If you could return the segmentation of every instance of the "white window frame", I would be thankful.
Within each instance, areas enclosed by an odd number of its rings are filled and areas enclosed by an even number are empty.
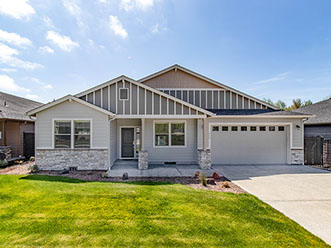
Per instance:
[[[186,148],[187,146],[187,124],[186,120],[170,120],[172,121],[164,120],[157,120],[153,121],[153,148]],[[167,146],[159,146],[155,145],[155,124],[165,124],[163,123],[168,123],[168,127],[169,143]],[[172,145],[171,142],[171,124],[174,123],[184,123],[184,146],[176,145]]]
[[[129,88],[120,88],[119,91],[119,100],[122,101],[128,101],[129,99],[129,95],[130,91],[129,93]],[[122,90],[126,90],[127,92],[127,98],[121,98],[121,92]]]
[[[93,149],[93,123],[91,118],[53,118],[52,121],[52,149],[56,149],[63,150],[61,149],[67,150],[72,149],[76,150]],[[71,121],[71,147],[69,148],[55,148],[55,121]],[[74,148],[74,135],[75,137],[74,130],[74,122],[76,121],[90,121],[90,148]]]

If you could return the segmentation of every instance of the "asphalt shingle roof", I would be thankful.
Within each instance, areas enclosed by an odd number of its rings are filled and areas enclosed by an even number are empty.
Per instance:
[[[293,112],[289,111],[280,111],[282,110],[277,111],[270,109],[208,109],[209,111],[214,113],[217,115],[251,115],[276,116],[285,116],[283,115],[290,116],[295,116],[302,115],[302,113]]]
[[[40,106],[44,104],[39,102],[38,102],[24,98],[9,94],[2,92],[0,92],[0,119],[10,119],[17,120],[32,121],[33,119],[29,117],[26,113],[28,111],[35,108]]]
[[[293,112],[298,112],[306,114],[311,114],[316,116],[312,118],[310,118],[304,123],[307,124],[331,124],[331,98],[329,98],[329,99],[318,102],[314,104],[303,107],[292,111]]]

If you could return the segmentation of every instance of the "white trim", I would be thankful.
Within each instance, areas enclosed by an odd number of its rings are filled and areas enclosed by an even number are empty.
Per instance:
[[[119,145],[118,143],[119,149],[118,147],[119,151],[119,155],[118,153],[120,159],[135,159],[137,158],[136,153],[137,144],[136,141],[137,143],[136,136],[136,131],[137,127],[141,127],[139,126],[119,126]],[[122,157],[122,146],[121,148],[122,142],[121,144],[122,140],[122,128],[133,128],[134,130],[134,157]],[[141,140],[141,137],[140,138]]]
[[[103,113],[111,116],[115,116],[115,114],[111,112],[101,108],[97,106],[86,101],[80,99],[71,95],[68,95],[49,103],[43,105],[32,110],[26,113],[30,116],[34,115],[37,113],[49,108],[66,101],[72,101],[72,100],[79,103]]]
[[[187,124],[186,120],[154,120],[153,123],[153,148],[186,148],[187,146]],[[166,123],[170,124],[168,126],[169,129],[168,132],[169,138],[168,136],[169,141],[169,145],[167,146],[156,146],[155,143],[155,124],[157,123]],[[184,123],[184,146],[180,146],[176,145],[175,146],[171,144],[171,124],[173,123]]]
[[[50,150],[76,150],[74,151],[79,150],[77,151],[82,150],[109,150],[109,148],[107,147],[101,147],[85,148],[60,148],[44,147],[36,147],[36,149],[43,150],[47,150],[45,149]]]
[[[192,115],[168,115],[162,114],[164,115],[118,115],[117,114],[116,119],[137,119],[141,118],[152,119],[200,119],[207,118],[207,116],[205,115],[194,114]]]
[[[137,81],[141,83],[155,77],[175,69],[179,69],[189,74],[208,82],[224,89],[225,90],[231,91],[244,96],[248,98],[258,102],[273,109],[278,110],[280,109],[276,107],[256,98],[252,96],[246,94],[240,91],[230,87],[224,84],[211,79],[195,72],[176,64],[174,65],[169,67],[145,77],[138,80]]]
[[[210,117],[211,119],[222,118],[222,119],[227,118],[225,119],[232,118],[301,118],[299,119],[303,118],[308,117],[310,118],[314,116],[296,115],[267,115],[259,114],[257,115],[219,115],[211,117]]]
[[[52,149],[65,149],[63,150],[72,149],[74,150],[79,149],[92,149],[94,148],[93,143],[93,122],[92,118],[52,118]],[[55,125],[55,121],[70,121],[71,123],[71,135],[70,133],[71,139],[71,147],[69,148],[55,148],[55,131],[54,127]],[[90,123],[90,148],[75,148],[74,145],[74,135],[75,137],[74,130],[74,122],[76,121],[89,121]]]

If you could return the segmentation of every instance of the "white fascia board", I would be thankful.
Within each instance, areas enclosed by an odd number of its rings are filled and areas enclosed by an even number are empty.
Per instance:
[[[296,115],[292,116],[288,115],[253,115],[217,115],[209,118],[215,119],[222,118],[222,119],[241,118],[301,118],[310,118],[314,116],[308,115]]]

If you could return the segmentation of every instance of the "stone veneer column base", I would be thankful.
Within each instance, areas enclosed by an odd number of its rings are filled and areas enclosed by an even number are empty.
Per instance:
[[[291,164],[294,165],[303,165],[304,163],[304,150],[302,149],[291,149]]]
[[[11,146],[0,146],[0,152],[5,154],[6,158],[4,159],[10,159],[11,157]]]
[[[77,167],[77,170],[105,170],[109,169],[108,158],[108,149],[36,149],[35,159],[35,163],[40,170],[60,170],[67,169],[70,167]]]
[[[138,156],[138,169],[143,170],[148,169],[148,151],[139,151]]]
[[[201,169],[211,169],[211,154],[210,150],[206,150],[200,149],[198,151],[198,162]]]

